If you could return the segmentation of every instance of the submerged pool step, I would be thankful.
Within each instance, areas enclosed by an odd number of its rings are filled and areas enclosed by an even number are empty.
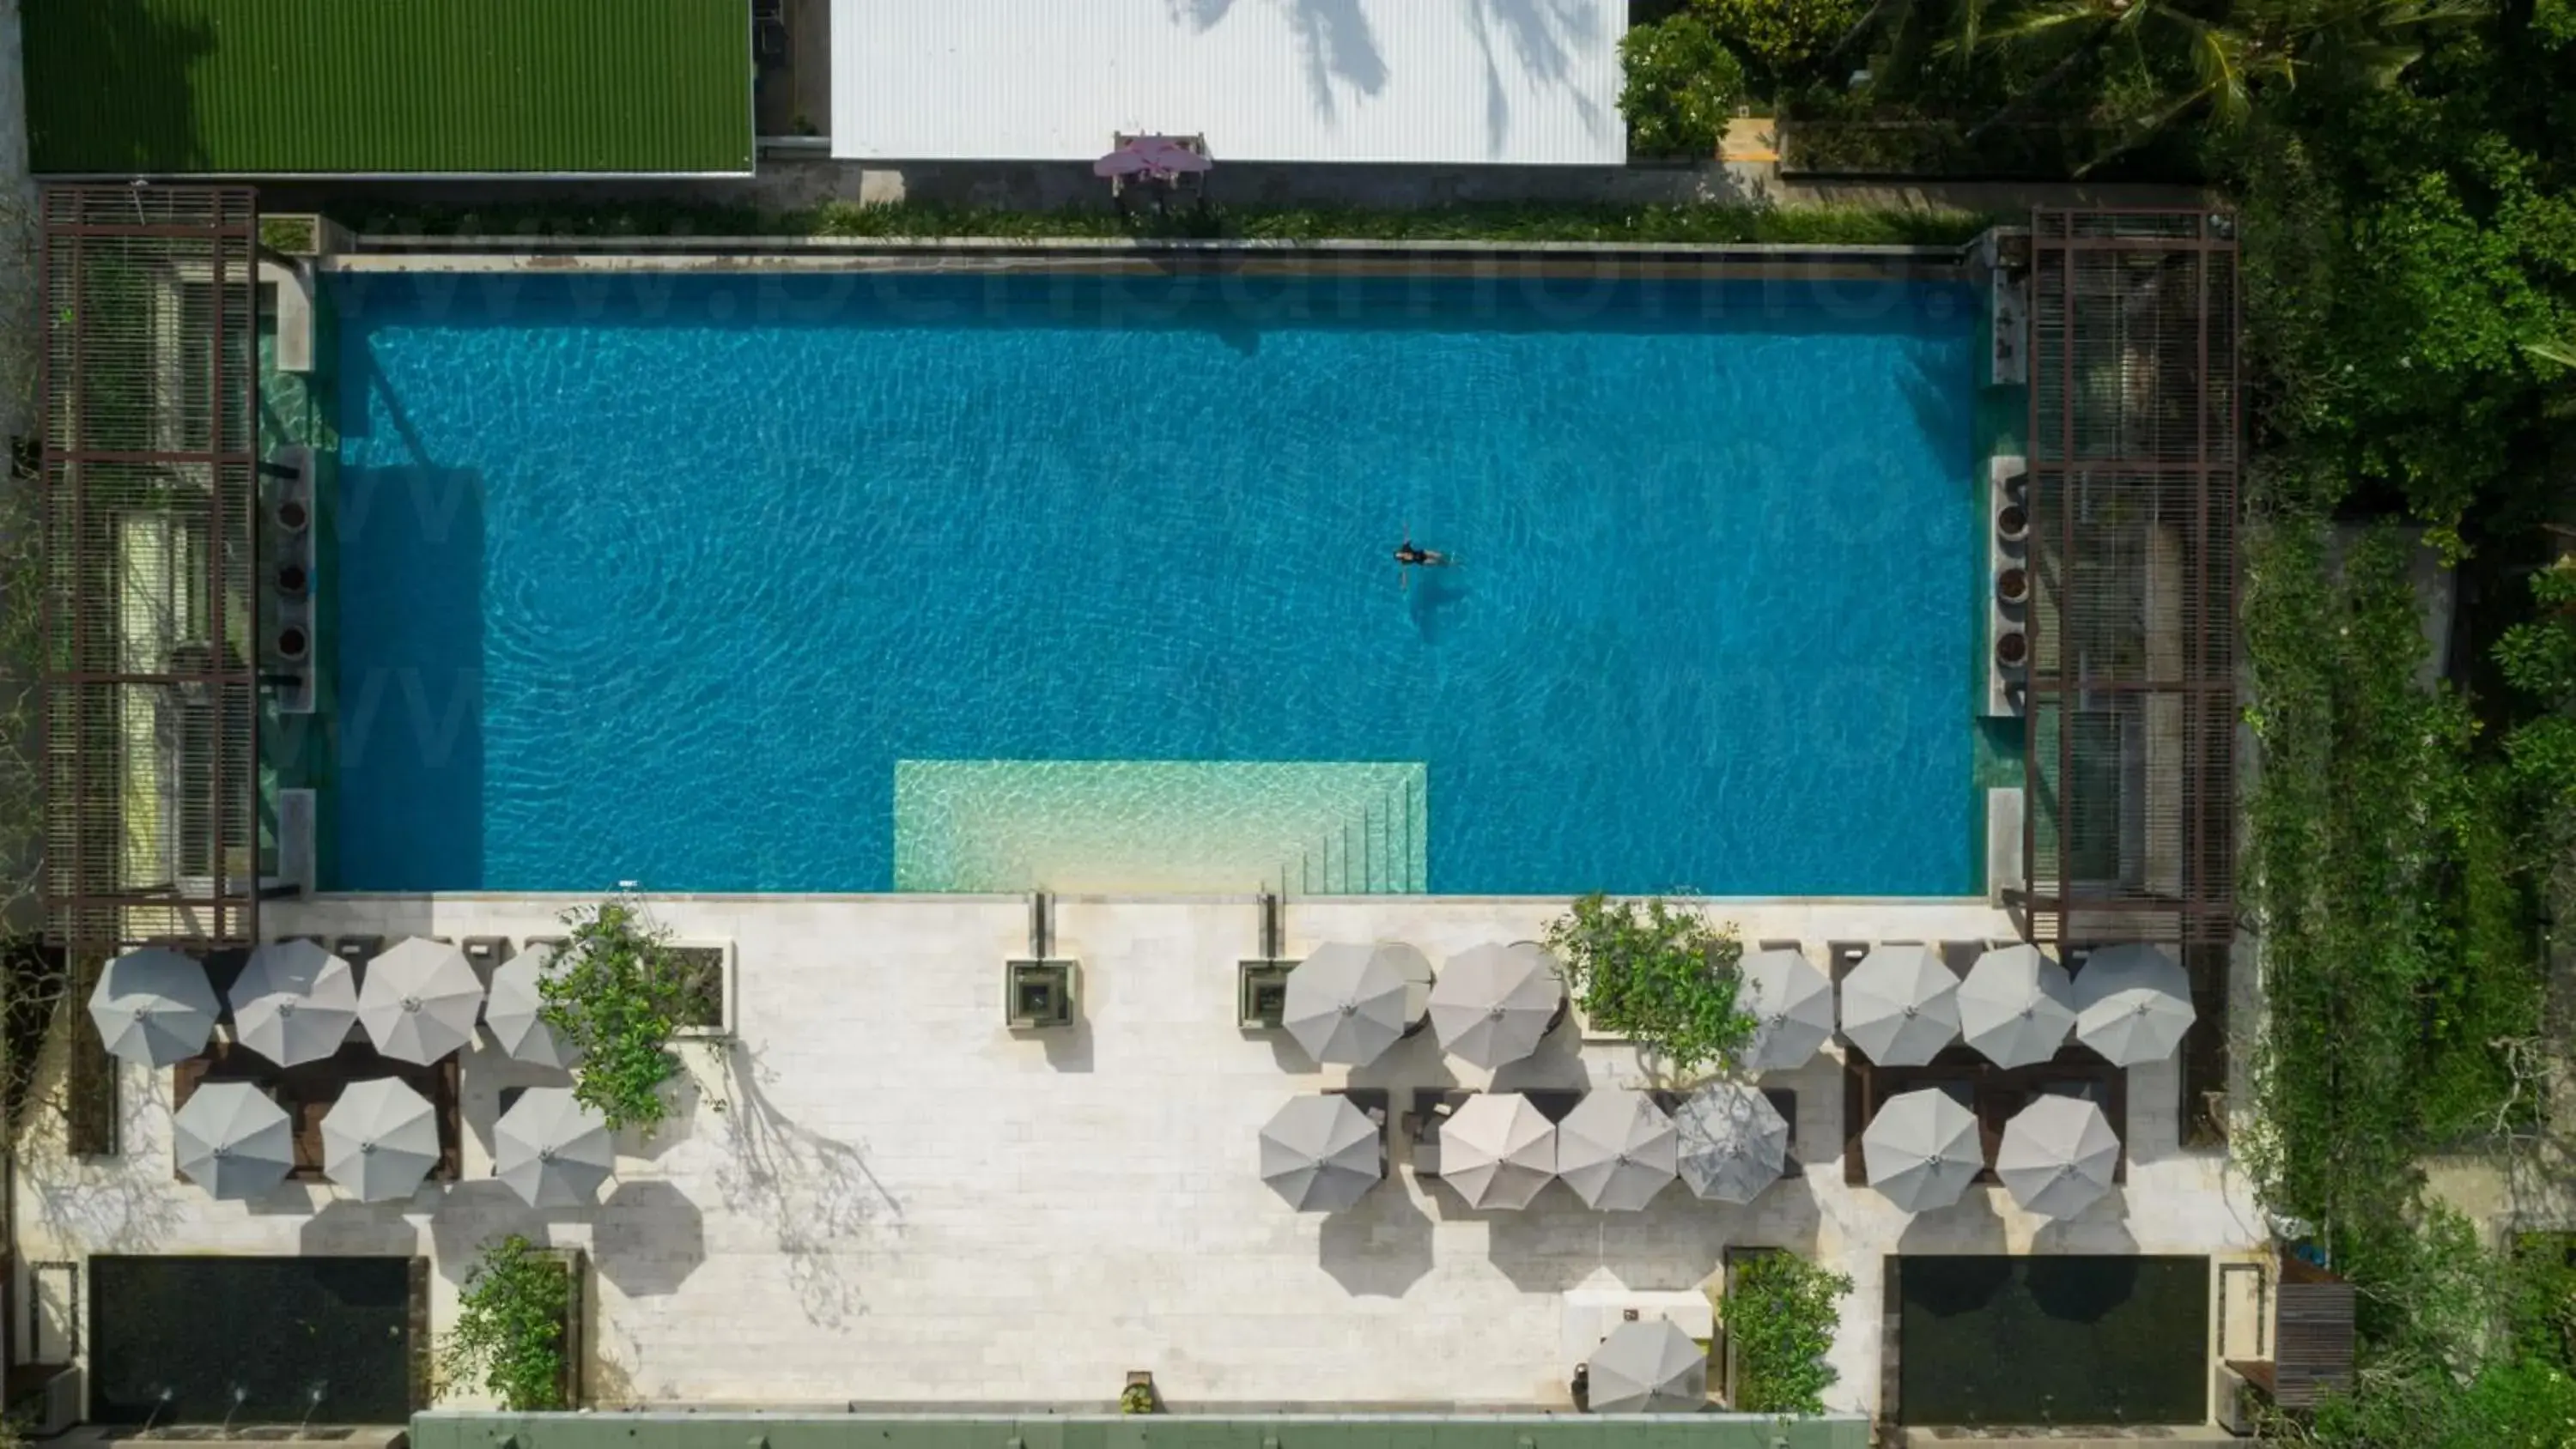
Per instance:
[[[1427,889],[1427,767],[1419,763],[1289,762],[899,760],[895,772],[895,887],[903,891],[974,893],[1017,891],[1231,893],[1268,889],[1300,894],[1418,893]]]

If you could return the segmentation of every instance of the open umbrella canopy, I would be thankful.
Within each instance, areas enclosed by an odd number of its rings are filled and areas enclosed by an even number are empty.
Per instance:
[[[1178,138],[1158,134],[1133,137],[1092,164],[1095,175],[1104,178],[1147,176],[1162,178],[1186,174],[1202,174],[1213,169],[1213,161]]]
[[[368,963],[359,994],[357,1017],[382,1054],[426,1066],[472,1043],[484,988],[460,949],[421,936],[401,941]]]
[[[1481,945],[1449,958],[1428,995],[1428,1017],[1443,1050],[1490,1071],[1534,1053],[1565,1001],[1565,988],[1553,957],[1537,942]]]
[[[1427,959],[1416,948],[1398,943],[1357,944],[1337,943],[1319,947],[1289,973],[1284,995],[1283,1026],[1317,1062],[1364,1066],[1386,1052],[1426,1010],[1433,976]]]
[[[2131,1066],[2172,1057],[2196,1019],[2188,974],[2167,950],[2153,945],[2126,944],[2095,951],[2075,975],[2073,986],[2077,1038],[2116,1066]]]
[[[431,1104],[406,1083],[390,1078],[349,1083],[321,1121],[324,1168],[332,1180],[362,1202],[378,1202],[410,1198],[439,1160],[440,1148],[437,1123]]]
[[[533,1208],[589,1206],[614,1167],[614,1150],[605,1120],[597,1111],[578,1102],[569,1088],[528,1089],[496,1122],[494,1130],[494,1174]]]
[[[579,1051],[561,1040],[542,1019],[542,979],[553,972],[554,946],[536,946],[524,951],[494,970],[483,1020],[504,1052],[513,1059],[536,1065],[568,1070],[579,1061]]]
[[[1658,1317],[1633,1319],[1620,1323],[1595,1350],[1587,1363],[1590,1411],[1598,1413],[1696,1412],[1707,1408],[1706,1354],[1696,1341],[1670,1320]]]
[[[2034,945],[2021,944],[1983,952],[1957,989],[1957,1010],[1965,1041],[1999,1066],[2010,1068],[2039,1064],[2054,1057],[2075,1023],[2072,992],[2064,969]]]
[[[1756,1020],[1756,1030],[1741,1063],[1747,1071],[1791,1070],[1805,1065],[1834,1033],[1836,1018],[1832,984],[1824,973],[1796,949],[1774,948],[1754,952],[1741,962],[1738,1007]]]
[[[90,1012],[107,1050],[119,1059],[155,1068],[174,1065],[204,1051],[220,1007],[201,964],[167,948],[144,948],[111,959],[103,969],[89,1003]]]
[[[1785,1171],[1790,1125],[1768,1098],[1748,1085],[1717,1081],[1699,1087],[1684,1099],[1676,1115],[1680,1175],[1694,1194],[1704,1200],[1748,1204],[1779,1179]]]
[[[2079,1097],[2051,1093],[2037,1097],[2007,1122],[1997,1153],[1996,1173],[2017,1203],[2029,1211],[2056,1219],[2078,1214],[2110,1191],[2122,1147],[2099,1105]]]
[[[280,1066],[294,1066],[328,1058],[342,1048],[356,1022],[358,997],[354,975],[348,963],[309,940],[266,943],[255,949],[229,992],[236,1041]]]
[[[1340,1211],[1354,1206],[1382,1179],[1384,1166],[1381,1128],[1345,1095],[1319,1094],[1292,1099],[1264,1125],[1259,1138],[1262,1178],[1298,1211]]]
[[[1927,1065],[1957,1035],[1960,1024],[1956,998],[1959,979],[1930,948],[1920,945],[1887,945],[1874,948],[1842,982],[1842,1029],[1848,1040],[1878,1066]]]
[[[293,1134],[289,1114],[248,1081],[201,1083],[174,1116],[174,1153],[178,1170],[220,1200],[248,1200],[267,1194],[283,1182],[293,1165]]]
[[[1867,1181],[1901,1209],[1918,1213],[1940,1209],[1957,1202],[1984,1165],[1975,1115],[1942,1090],[1926,1088],[1895,1095],[1882,1104],[1862,1136]]]
[[[1644,1093],[1614,1088],[1588,1092],[1557,1126],[1555,1172],[1592,1208],[1608,1211],[1642,1210],[1677,1175],[1678,1146],[1675,1122]]]
[[[1440,1177],[1473,1208],[1525,1208],[1556,1171],[1556,1130],[1526,1098],[1516,1093],[1484,1093],[1471,1098],[1439,1126]]]

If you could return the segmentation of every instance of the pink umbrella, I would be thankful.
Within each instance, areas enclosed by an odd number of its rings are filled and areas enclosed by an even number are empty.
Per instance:
[[[1144,136],[1130,139],[1118,149],[1094,162],[1095,176],[1111,179],[1144,176],[1159,179],[1169,179],[1178,175],[1204,173],[1212,169],[1213,162],[1178,139],[1166,136]]]

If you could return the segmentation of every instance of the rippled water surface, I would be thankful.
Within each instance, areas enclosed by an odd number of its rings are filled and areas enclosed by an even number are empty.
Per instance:
[[[1972,484],[1970,294],[1954,287],[1652,284],[1585,286],[1047,278],[856,282],[647,279],[373,279],[338,291],[342,464],[335,516],[337,740],[327,876],[340,889],[886,890],[894,884],[898,760],[1384,761],[1425,764],[1428,888],[1447,894],[1693,889],[1730,894],[1950,894],[1970,889],[1970,692],[1978,565]],[[1407,531],[1455,565],[1403,574],[1388,555]]]

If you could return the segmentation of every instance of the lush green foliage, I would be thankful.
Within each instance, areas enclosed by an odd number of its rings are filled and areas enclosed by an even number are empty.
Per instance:
[[[948,238],[1107,238],[1305,242],[1333,239],[1422,241],[1747,243],[1956,245],[1972,239],[1996,219],[1967,211],[1887,207],[1518,203],[1461,204],[1421,209],[1210,207],[1126,216],[1108,207],[1070,211],[1009,211],[918,203],[861,204],[835,201],[814,209],[787,211],[659,203],[572,207],[511,206],[376,213],[361,218],[360,232],[387,236],[614,237],[808,237],[858,240]]]
[[[2495,652],[2503,679],[2524,696],[2531,712],[2512,726],[2503,743],[2516,786],[2525,792],[2527,804],[2550,843],[2563,851],[2576,835],[2576,555],[2569,555],[2533,575],[2530,586],[2537,616],[2507,628],[2499,639]]]
[[[441,1345],[439,1366],[447,1383],[487,1392],[508,1410],[533,1411],[566,1408],[561,1400],[570,1279],[564,1264],[515,1233],[486,1245],[460,1288],[455,1325]]]
[[[2242,1147],[2275,1210],[2323,1223],[2401,1222],[2417,1154],[2433,1145],[2489,1127],[2513,1089],[2496,1042],[2538,1032],[2542,980],[2528,933],[2531,881],[2509,838],[2509,805],[2496,767],[2473,759],[2474,723],[2458,695],[2417,681],[2426,648],[2402,543],[2383,532],[2355,545],[2338,578],[2320,525],[2280,522],[2263,531],[2247,560],[2245,622],[2256,704],[2249,714],[2263,762],[2250,803],[2244,901],[2264,940],[2266,1029],[2251,1058],[2257,1120]]]
[[[1853,1280],[1786,1251],[1753,1255],[1736,1262],[1725,1296],[1722,1319],[1735,1374],[1733,1408],[1741,1412],[1795,1415],[1823,1413],[1823,1395],[1837,1377],[1826,1360],[1839,1319],[1839,1302],[1853,1290]]]
[[[681,1070],[669,1044],[689,1004],[691,984],[687,971],[667,945],[667,933],[650,921],[633,899],[619,898],[566,913],[569,941],[557,950],[553,967],[541,978],[542,1020],[567,1044],[582,1053],[574,1070],[576,1098],[600,1111],[612,1127],[632,1125],[649,1130],[664,1120],[668,1107],[659,1088]]]
[[[1745,89],[1741,65],[1723,43],[1707,15],[1687,11],[1630,29],[1620,44],[1625,77],[1619,105],[1629,127],[1631,151],[1642,156],[1713,158]]]
[[[1596,1029],[1633,1038],[1677,1077],[1731,1062],[1757,1025],[1737,1004],[1741,942],[1689,906],[1663,901],[1612,901],[1597,893],[1583,897],[1545,933],[1588,1020]]]
[[[1858,0],[1694,0],[1694,8],[1705,17],[1721,41],[1745,62],[1753,88],[1764,96],[1839,78],[1826,74],[1825,61],[1865,12]]]

